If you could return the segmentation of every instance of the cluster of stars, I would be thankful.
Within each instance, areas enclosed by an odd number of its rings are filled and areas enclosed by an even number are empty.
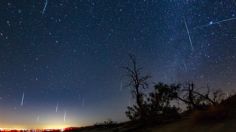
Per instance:
[[[163,81],[168,83],[179,82],[190,80],[196,81],[199,85],[204,85],[208,84],[214,88],[220,88],[224,87],[226,90],[233,89],[236,84],[234,83],[236,71],[235,67],[236,49],[235,44],[236,33],[233,28],[236,22],[236,10],[235,1],[227,1],[221,0],[213,2],[209,0],[127,0],[114,1],[106,0],[99,1],[93,0],[75,1],[71,0],[65,1],[52,1],[48,0],[34,1],[29,1],[24,0],[16,2],[0,1],[0,7],[1,25],[0,32],[0,107],[8,106],[13,107],[15,111],[28,108],[37,114],[33,117],[39,123],[43,118],[41,113],[32,109],[40,105],[44,106],[37,111],[46,110],[49,114],[51,110],[55,113],[59,113],[59,106],[62,113],[60,116],[64,122],[68,122],[68,114],[76,108],[77,114],[98,115],[106,115],[111,111],[115,112],[125,110],[126,106],[132,104],[132,100],[129,94],[129,90],[124,88],[125,84],[122,71],[119,67],[126,65],[128,61],[127,54],[132,53],[136,55],[140,64],[151,73],[153,77],[153,81]],[[125,119],[124,113],[121,113],[114,119],[121,120]],[[118,108],[110,109],[110,105],[116,102]],[[15,109],[19,101],[21,108]],[[46,108],[47,104],[54,108]],[[92,112],[88,110],[99,109]],[[91,119],[92,122],[97,119]]]

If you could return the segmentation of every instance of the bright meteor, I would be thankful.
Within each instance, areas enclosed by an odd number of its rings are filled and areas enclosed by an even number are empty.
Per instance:
[[[25,105],[24,104],[24,93],[23,91],[21,102],[21,106]]]
[[[230,21],[236,20],[235,16],[234,18],[231,18],[218,21],[215,22],[211,21],[207,24],[200,26],[195,27],[195,29],[200,28],[208,27],[214,25],[219,24]]]
[[[190,44],[192,51],[194,50],[194,49],[191,36],[190,35],[189,29],[185,18],[184,17],[184,22],[187,33]]]
[[[48,0],[45,0],[44,8],[43,9],[42,14],[43,16],[45,12],[48,4]]]

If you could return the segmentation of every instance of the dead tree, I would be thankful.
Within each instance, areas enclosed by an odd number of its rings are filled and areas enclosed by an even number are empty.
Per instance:
[[[136,114],[133,114],[139,116],[137,118],[141,119],[145,118],[145,113],[144,102],[144,98],[143,100],[144,92],[143,94],[142,89],[144,89],[148,88],[148,79],[151,77],[148,75],[143,75],[142,71],[142,67],[138,66],[136,60],[135,56],[131,55],[129,56],[131,63],[131,64],[125,67],[123,67],[125,70],[127,74],[128,80],[128,86],[131,90],[132,94],[135,99],[136,103],[137,106],[133,106],[135,107],[133,108],[129,107],[128,109],[133,110],[134,108],[138,110]],[[128,112],[126,112],[126,114],[131,114]],[[138,112],[138,115],[137,114]]]
[[[200,92],[196,89],[194,84],[189,82],[186,85],[181,87],[179,93],[177,95],[177,99],[181,100],[183,102],[187,105],[189,110],[196,109],[202,109],[206,108],[210,105],[215,105],[219,104],[219,103],[222,98],[223,93],[221,91],[217,91],[213,92],[210,90],[209,86],[207,86],[207,91],[206,93]],[[184,93],[184,95],[182,96],[179,95],[182,93]]]

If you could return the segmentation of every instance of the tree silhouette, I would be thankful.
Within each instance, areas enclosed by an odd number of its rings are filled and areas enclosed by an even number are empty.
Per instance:
[[[160,122],[166,121],[169,120],[174,119],[179,116],[178,109],[173,105],[171,105],[171,102],[176,99],[177,96],[176,95],[177,93],[175,92],[177,87],[173,85],[169,85],[161,83],[158,83],[158,84],[154,86],[154,91],[149,94],[148,101],[148,105],[147,105],[149,109],[148,113],[149,119],[156,120],[157,120]]]
[[[212,105],[216,105],[220,103],[223,99],[224,93],[221,91],[217,90],[213,92],[210,89],[208,85],[207,88],[207,92],[203,93],[202,91],[198,91],[195,86],[194,83],[190,82],[188,82],[184,85],[179,85],[181,84],[173,85],[172,84],[172,88],[168,91],[172,92],[172,95],[174,95],[176,99],[177,99],[183,102],[187,105],[187,109],[191,111],[192,110],[200,109],[204,109],[208,108],[208,106]]]
[[[127,74],[128,80],[128,86],[131,90],[133,97],[135,98],[136,104],[131,107],[130,105],[128,108],[128,112],[127,110],[126,115],[132,120],[134,120],[145,119],[146,115],[144,114],[146,113],[144,99],[144,94],[142,91],[142,89],[144,89],[148,88],[148,79],[151,77],[148,75],[144,75],[142,72],[142,67],[138,66],[136,60],[135,56],[133,55],[129,55],[129,56],[131,63],[131,64],[125,67],[123,67],[125,70]]]
[[[144,93],[144,89],[146,89],[149,87],[148,83],[150,76],[143,73],[143,69],[137,63],[136,59],[134,55],[129,55],[130,62],[128,66],[124,67],[126,73],[128,78],[127,85],[130,89],[132,94],[135,99],[135,104],[127,107],[126,115],[129,119],[134,121],[149,122],[157,122],[161,123],[170,121],[179,117],[180,117],[179,108],[174,105],[174,101],[182,101],[187,107],[187,111],[189,112],[197,110],[207,110],[211,106],[215,106],[221,103],[224,95],[222,91],[212,91],[207,85],[206,92],[198,90],[192,82],[188,82],[184,84],[170,84],[159,83],[154,86],[154,90],[147,95]]]

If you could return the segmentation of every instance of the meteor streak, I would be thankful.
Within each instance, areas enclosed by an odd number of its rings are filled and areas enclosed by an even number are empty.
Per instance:
[[[37,116],[37,122],[41,119],[39,118],[41,117]]]
[[[192,40],[190,34],[188,26],[185,18],[184,17],[184,22],[187,33],[190,44],[192,51],[194,50],[193,43],[192,45]]]
[[[64,115],[64,123],[66,120],[66,116],[67,114],[65,110]]]
[[[200,26],[195,27],[195,29],[200,28],[208,27],[214,25],[219,24],[230,21],[236,20],[236,18],[228,18],[230,19],[226,19],[218,21],[215,22],[211,21],[207,24]]]
[[[43,16],[45,12],[48,4],[48,0],[45,0],[44,8],[43,9],[42,14]]]
[[[21,106],[25,105],[24,104],[24,91],[23,93],[21,102]]]
[[[56,109],[56,114],[58,111],[58,106],[59,104],[57,102]]]

